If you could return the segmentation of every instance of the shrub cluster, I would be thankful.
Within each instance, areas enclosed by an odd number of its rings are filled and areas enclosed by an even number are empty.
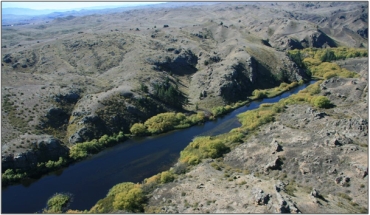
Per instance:
[[[86,142],[82,143],[79,143],[71,147],[69,153],[69,157],[75,160],[77,160],[82,159],[86,157],[90,154],[94,154],[111,145],[122,141],[125,139],[123,132],[119,132],[119,134],[111,136],[105,135],[104,135],[98,140],[94,139],[91,141]]]
[[[186,98],[177,88],[177,84],[175,87],[169,83],[169,78],[167,77],[165,81],[165,82],[158,84],[153,84],[153,86],[154,90],[153,95],[164,102],[177,108],[182,108],[182,105],[186,102]]]
[[[341,68],[335,63],[331,62],[337,60],[342,60],[350,58],[359,57],[367,57],[368,53],[366,49],[350,48],[341,47],[339,48],[329,48],[323,49],[313,48],[309,48],[302,50],[290,50],[287,55],[300,67],[305,69],[314,76],[323,78],[327,79],[331,77],[338,76],[348,78],[356,77],[358,75],[356,73],[348,71],[347,69]]]
[[[60,168],[68,164],[68,160],[65,158],[61,157],[60,156],[58,161],[54,161],[50,160],[46,162],[41,162],[37,164],[37,169],[33,171],[33,174],[38,175]]]
[[[8,169],[3,173],[2,174],[2,186],[4,186],[10,184],[12,182],[17,182],[21,180],[23,178],[27,176],[27,173],[23,172],[19,170]]]
[[[274,109],[270,107],[266,108],[267,107],[262,107],[255,110],[249,111],[242,113],[237,116],[242,125],[243,128],[249,130],[253,130],[259,126],[265,124],[274,120],[274,116],[277,112],[278,111],[274,111]]]
[[[130,131],[133,135],[138,136],[143,136],[149,134],[157,134],[165,132],[170,130],[190,127],[192,125],[202,122],[204,122],[206,118],[204,113],[202,112],[188,116],[182,113],[176,113],[170,112],[168,113],[162,113],[157,115],[150,118],[144,123],[136,123],[130,127]]]
[[[234,109],[229,105],[225,106],[219,106],[212,108],[212,113],[214,118],[215,117],[223,115],[231,111],[232,110]]]
[[[131,182],[126,182],[120,183],[112,187],[108,192],[107,196],[99,201],[90,209],[89,213],[111,213],[118,210],[123,210],[130,213],[140,213],[144,212],[144,207],[147,200],[146,194],[150,193],[158,184],[172,182],[175,178],[175,174],[170,170],[159,173],[149,178],[146,178],[142,184],[135,184]]]
[[[61,213],[66,212],[72,199],[72,196],[69,194],[59,193],[55,193],[47,202],[47,208],[42,212],[47,213]]]
[[[315,107],[322,108],[328,108],[332,107],[332,105],[329,99],[325,96],[318,96],[314,98],[312,102]]]
[[[91,141],[76,144],[71,147],[69,153],[69,157],[61,157],[56,161],[50,160],[46,162],[39,162],[36,167],[26,170],[21,170],[17,169],[15,170],[11,169],[7,169],[2,175],[2,185],[5,186],[10,184],[14,182],[17,182],[26,177],[32,177],[39,176],[46,173],[60,168],[67,165],[71,162],[75,160],[79,160],[84,158],[91,154],[97,153],[105,148],[114,144],[122,141],[126,138],[122,131],[118,134],[112,136],[104,135],[98,140],[95,139]]]
[[[305,82],[302,80],[298,82],[292,82],[289,84],[284,82],[282,83],[277,87],[269,89],[257,89],[252,92],[252,96],[251,99],[258,99],[269,98],[274,97],[281,94],[286,91],[290,90],[299,85],[303,84]]]
[[[91,208],[90,213],[109,213],[115,210],[123,210],[132,213],[136,213],[143,212],[143,203],[145,202],[146,198],[140,184],[135,184],[131,182],[123,182],[112,187],[105,198],[100,200]]]
[[[208,158],[216,158],[220,157],[225,153],[229,151],[231,149],[227,146],[226,146],[224,142],[219,139],[210,137],[211,136],[207,136],[203,137],[196,137],[184,150],[180,152],[180,161],[187,164],[194,165],[198,164],[201,160],[201,159]]]

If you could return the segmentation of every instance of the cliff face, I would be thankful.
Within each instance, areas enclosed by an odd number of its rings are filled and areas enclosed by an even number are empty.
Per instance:
[[[254,50],[250,54],[246,51],[242,50],[217,63],[212,64],[205,69],[198,72],[192,76],[192,81],[190,85],[190,94],[195,102],[207,106],[207,105],[217,103],[220,105],[243,100],[250,96],[253,90],[258,89],[265,89],[275,87],[284,82],[289,82],[299,81],[303,79],[308,79],[307,74],[293,63],[282,53],[266,48],[262,46],[253,46],[254,49],[260,49],[259,53]],[[269,52],[268,56],[262,57],[260,52]],[[199,98],[195,97],[198,95],[203,95]]]
[[[73,144],[91,140],[95,138],[99,138],[103,135],[106,134],[110,135],[119,133],[121,131],[128,133],[131,125],[137,122],[143,122],[147,119],[159,113],[166,112],[171,110],[167,105],[162,103],[155,98],[152,98],[145,93],[141,92],[139,94],[131,91],[124,87],[118,87],[118,88],[97,94],[95,96],[89,95],[81,99],[72,112],[68,125],[67,135],[69,143]]]
[[[48,135],[34,136],[35,135],[29,136],[22,136],[22,140],[21,144],[15,141],[8,144],[2,146],[2,151],[6,150],[10,150],[11,146],[17,145],[16,148],[24,144],[26,148],[14,153],[10,153],[6,156],[2,156],[2,168],[4,172],[7,169],[13,169],[28,170],[31,168],[37,167],[37,164],[42,162],[53,161],[57,161],[60,157],[64,157],[68,156],[69,149],[60,141]]]

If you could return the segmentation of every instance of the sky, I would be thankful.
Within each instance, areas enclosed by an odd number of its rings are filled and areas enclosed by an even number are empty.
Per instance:
[[[65,1],[51,2],[40,2],[42,1],[34,2],[28,2],[30,1],[24,2],[4,2],[3,0],[2,4],[2,8],[25,8],[37,10],[42,10],[49,9],[54,10],[61,9],[59,10],[70,9],[80,9],[89,7],[106,6],[132,6],[139,5],[148,4],[163,3],[161,2],[108,2],[93,2],[95,1],[86,2],[80,1],[82,2],[69,2]]]

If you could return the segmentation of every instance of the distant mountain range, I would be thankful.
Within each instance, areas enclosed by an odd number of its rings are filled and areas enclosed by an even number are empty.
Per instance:
[[[218,2],[163,2],[165,3],[142,5],[116,5],[98,6],[81,8],[71,9],[51,9],[39,10],[24,8],[2,8],[2,26],[11,25],[21,25],[35,22],[43,20],[44,21],[49,21],[57,18],[69,16],[83,16],[95,14],[105,14],[112,13],[121,12],[134,9],[142,9],[150,7],[153,8],[163,7],[164,8],[171,8],[188,6],[203,5],[208,5],[215,4]]]
[[[71,9],[64,9],[53,10],[49,9],[45,10],[37,10],[25,8],[2,8],[2,15],[8,15],[27,16],[35,16],[49,14],[55,12],[60,12],[71,11]]]

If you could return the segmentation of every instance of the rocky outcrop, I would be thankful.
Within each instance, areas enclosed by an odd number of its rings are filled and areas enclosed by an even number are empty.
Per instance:
[[[198,62],[198,57],[189,49],[187,50],[181,50],[181,53],[178,49],[177,51],[178,55],[175,54],[174,56],[170,55],[171,56],[161,56],[149,58],[146,59],[146,62],[152,65],[153,65],[152,69],[159,71],[165,71],[174,74],[182,76],[185,75],[189,75],[194,73],[197,71],[196,66]]]
[[[118,88],[110,91],[94,95],[88,95],[79,100],[79,101],[72,112],[71,117],[68,123],[68,139],[69,143],[74,144],[98,138],[105,134],[110,135],[119,133],[121,131],[128,133],[131,125],[137,122],[143,122],[147,119],[159,113],[166,112],[169,110],[165,104],[160,103],[148,96],[144,97],[134,92]]]
[[[54,95],[53,97],[56,102],[63,102],[75,104],[80,99],[81,95],[81,90],[77,89],[71,89],[71,90],[61,93]]]
[[[264,171],[267,172],[270,170],[274,170],[279,169],[282,163],[281,159],[278,157],[274,157],[276,158],[273,158],[271,162],[270,162],[264,167]]]
[[[270,144],[272,148],[273,152],[278,152],[282,151],[282,147],[275,138],[274,140],[273,138],[273,140]]]
[[[368,28],[364,28],[357,30],[357,34],[358,34],[362,37],[366,39],[368,38]]]
[[[265,193],[264,192],[263,190],[259,188],[254,188],[256,189],[252,189],[252,193],[254,196],[254,204],[257,205],[263,205],[267,204],[270,198],[270,195]]]
[[[320,48],[333,47],[337,47],[337,45],[335,41],[328,36],[323,32],[319,30],[311,34],[302,40],[300,42],[304,48],[311,47]]]
[[[68,156],[69,149],[59,140],[52,137],[48,135],[37,136],[37,140],[31,141],[32,148],[25,151],[6,155],[7,156],[2,156],[2,170],[4,171],[7,169],[14,169],[29,170],[29,169],[37,166],[37,163],[46,162],[50,160],[55,161],[59,159],[59,157],[63,157]]]
[[[201,103],[206,103],[213,100],[217,100],[218,103],[231,103],[247,99],[255,89],[262,89],[271,88],[277,86],[282,82],[290,82],[302,80],[307,78],[305,72],[300,69],[283,54],[273,51],[272,58],[273,61],[277,62],[277,65],[270,65],[260,56],[256,57],[254,52],[250,53],[240,51],[236,55],[237,57],[230,59],[226,58],[219,62],[210,64],[205,69],[194,74],[192,78],[190,89],[191,93],[190,94],[191,97],[199,98]]]
[[[278,182],[278,183],[274,185],[276,197],[277,202],[274,204],[275,210],[276,208],[276,213],[300,213],[300,212],[293,202],[289,199],[285,199],[280,193],[280,191],[284,191],[284,187],[287,185],[279,181]]]

